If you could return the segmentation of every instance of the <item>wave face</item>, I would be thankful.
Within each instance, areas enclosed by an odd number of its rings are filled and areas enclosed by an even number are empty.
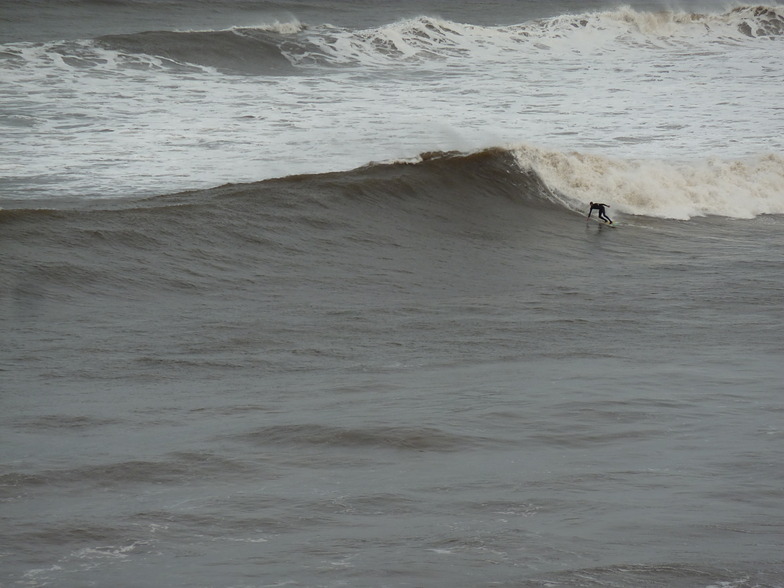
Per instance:
[[[456,238],[500,239],[515,227],[552,210],[569,213],[550,200],[548,190],[533,173],[520,171],[511,152],[491,150],[471,155],[445,154],[426,155],[421,162],[373,165],[350,172],[291,177],[138,200],[95,201],[91,206],[56,210],[22,209],[0,211],[1,221],[15,232],[7,238],[38,244],[20,259],[15,271],[6,275],[7,284],[48,283],[68,296],[106,287],[108,291],[184,290],[221,290],[226,280],[231,284],[234,271],[247,272],[256,264],[293,264],[286,273],[292,276],[319,270],[315,256],[328,255],[324,271],[355,271],[356,256],[366,246],[378,251],[399,247],[412,252],[428,246],[408,239],[422,239],[421,227],[433,222],[436,233],[449,232]],[[472,218],[478,214],[489,222],[477,225]],[[188,259],[205,265],[196,272]],[[33,259],[47,259],[48,263],[35,263]],[[86,257],[74,255],[80,249]]]
[[[341,280],[351,283],[364,273],[384,275],[374,287],[403,292],[420,287],[418,280],[454,282],[463,280],[450,262],[442,274],[423,276],[418,261],[422,251],[450,250],[450,256],[470,264],[512,264],[524,247],[537,267],[561,268],[581,234],[589,200],[611,203],[610,215],[628,226],[621,240],[636,249],[649,228],[662,227],[654,217],[676,219],[697,216],[748,218],[757,214],[783,214],[781,161],[740,162],[719,171],[624,162],[520,147],[511,150],[491,149],[471,154],[449,153],[423,154],[417,161],[370,165],[348,172],[296,176],[148,198],[103,200],[51,209],[24,208],[0,210],[6,242],[16,244],[3,275],[4,290],[15,299],[63,298],[74,301],[85,295],[118,296],[144,299],[167,292],[213,296],[226,289],[252,297],[259,279],[268,280],[271,287],[286,290],[293,280],[311,284],[305,291]],[[761,185],[754,176],[770,174],[769,192],[749,190]],[[701,175],[722,180],[709,185],[700,185]],[[697,224],[692,230],[701,235],[710,225]],[[659,239],[658,228],[646,238]]]
[[[144,300],[170,296],[214,296],[228,290],[241,297],[254,296],[260,280],[270,288],[296,297],[290,286],[300,282],[304,297],[310,297],[311,288],[332,288],[343,279],[355,284],[355,294],[362,300],[376,290],[405,298],[440,281],[454,282],[457,263],[465,268],[493,258],[492,264],[504,263],[506,255],[518,256],[520,235],[528,235],[534,257],[555,260],[568,253],[570,239],[561,239],[582,216],[563,206],[535,172],[521,170],[512,152],[497,149],[471,154],[426,154],[420,162],[372,165],[349,172],[299,176],[136,200],[103,200],[90,205],[58,210],[0,210],[6,240],[17,243],[15,255],[3,273],[4,290],[20,301],[56,298],[78,301],[82,296],[119,297]],[[434,273],[422,251],[442,252],[448,247],[452,261]],[[272,298],[271,305],[292,301]],[[334,294],[340,298],[346,292],[342,286]],[[472,279],[469,272],[459,281]]]
[[[117,35],[105,36],[98,39],[99,45],[120,54],[133,55],[140,59],[147,55],[148,63],[167,64],[174,66],[197,66],[223,69],[230,72],[258,75],[268,75],[292,73],[294,69],[284,55],[275,36],[263,29],[246,30],[191,32],[152,32],[129,35]]]

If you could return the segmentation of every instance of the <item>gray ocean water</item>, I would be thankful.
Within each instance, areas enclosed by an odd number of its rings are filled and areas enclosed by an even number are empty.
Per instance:
[[[784,587],[784,452],[782,364],[784,217],[777,213],[740,218],[715,213],[678,221],[610,204],[616,227],[589,220],[580,198],[553,188],[541,172],[521,165],[515,150],[500,147],[464,152],[434,152],[406,162],[371,163],[355,170],[296,175],[151,196],[82,197],[36,186],[36,200],[10,194],[0,213],[0,586],[266,586]],[[68,29],[75,39],[169,29],[188,16],[188,27],[231,26],[256,3],[126,3],[73,2],[67,7],[21,2],[6,17],[7,43],[53,39]],[[353,28],[378,26],[408,15],[414,7],[334,2],[325,5],[269,4],[263,8]],[[498,3],[432,6],[452,21],[482,24],[522,22],[600,6]]]

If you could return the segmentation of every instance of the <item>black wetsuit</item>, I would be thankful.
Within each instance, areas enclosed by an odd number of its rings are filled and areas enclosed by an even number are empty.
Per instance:
[[[591,202],[589,211],[588,216],[589,218],[591,215],[593,210],[599,210],[598,215],[600,219],[610,223],[614,222],[606,215],[605,208],[610,206],[605,204],[599,203],[595,203]]]

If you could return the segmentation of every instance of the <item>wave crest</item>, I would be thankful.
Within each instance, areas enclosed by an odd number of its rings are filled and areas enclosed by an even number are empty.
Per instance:
[[[578,209],[590,201],[609,202],[619,211],[631,214],[685,220],[695,217],[711,215],[747,219],[766,214],[784,214],[784,157],[772,154],[741,160],[726,161],[715,159],[693,162],[670,162],[658,160],[620,160],[587,153],[551,151],[530,146],[521,145],[511,150],[521,168],[535,172],[545,185],[568,207]]]
[[[247,74],[266,75],[290,72],[292,67],[280,48],[277,37],[280,33],[279,27],[270,24],[271,29],[236,29],[220,31],[182,32],[159,31],[122,35],[113,35],[101,37],[97,40],[100,46],[125,54],[151,56],[168,60],[177,64],[188,64]]]
[[[584,30],[615,37],[626,37],[636,35],[638,41],[650,41],[665,37],[671,40],[679,39],[684,41],[707,37],[715,40],[727,37],[775,37],[784,35],[784,10],[780,7],[760,6],[740,6],[724,13],[696,13],[681,11],[642,11],[626,6],[614,10],[561,16],[549,19],[543,19],[515,27],[541,39],[549,37],[553,40],[574,37],[577,30]]]
[[[784,35],[784,10],[778,7],[758,6],[740,6],[728,12],[706,14],[672,11],[640,11],[626,6],[615,10],[559,16],[510,26],[483,26],[454,22],[429,16],[421,16],[366,30],[346,30],[325,26],[307,29],[308,42],[316,50],[290,56],[295,61],[336,65],[380,65],[393,61],[416,62],[462,57],[478,52],[493,52],[501,54],[529,51],[559,49],[578,50],[608,43],[640,45],[684,43],[688,45],[706,40],[710,42],[742,42],[750,37],[776,38]]]

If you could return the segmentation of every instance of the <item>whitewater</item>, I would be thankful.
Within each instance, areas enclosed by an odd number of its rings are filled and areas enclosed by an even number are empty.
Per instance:
[[[508,25],[481,26],[429,16],[409,17],[365,30],[291,19],[218,30],[142,32],[62,41],[5,43],[2,54],[2,198],[7,199],[87,198],[153,194],[305,173],[347,170],[376,161],[415,160],[421,152],[507,147],[518,153],[523,167],[540,166],[556,190],[576,200],[611,199],[627,212],[676,218],[714,214],[744,218],[784,212],[782,158],[782,13],[778,7],[742,6],[705,13],[638,10],[630,7],[550,17]],[[579,185],[559,172],[580,173]],[[590,166],[593,180],[581,175]]]

